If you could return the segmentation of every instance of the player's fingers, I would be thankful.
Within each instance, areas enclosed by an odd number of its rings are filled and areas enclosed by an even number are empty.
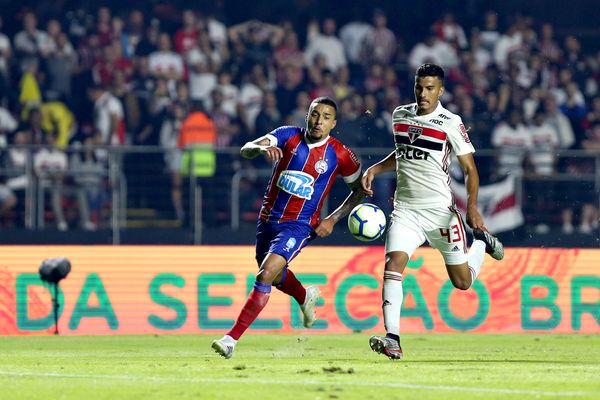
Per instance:
[[[268,158],[272,161],[276,161],[280,159],[279,153],[272,147],[271,147],[267,149],[267,154]]]
[[[362,187],[366,190],[370,190],[371,189],[371,185],[372,179],[369,175],[366,175],[362,177],[361,182]]]
[[[280,148],[276,147],[271,147],[270,149],[271,159],[274,161],[276,161],[282,158],[283,156],[282,150]]]

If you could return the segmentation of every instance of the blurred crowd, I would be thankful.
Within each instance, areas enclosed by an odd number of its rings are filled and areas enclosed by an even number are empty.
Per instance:
[[[161,175],[170,189],[168,210],[182,223],[186,218],[184,177],[193,174],[208,193],[216,177],[229,177],[239,169],[265,168],[265,163],[242,161],[234,155],[220,150],[238,146],[283,124],[303,126],[309,101],[318,96],[332,96],[339,105],[337,131],[345,143],[354,148],[392,148],[390,114],[397,105],[412,102],[413,70],[426,61],[444,66],[447,76],[443,105],[461,116],[477,149],[497,149],[496,160],[479,165],[483,182],[498,180],[507,175],[535,177],[527,187],[529,203],[538,208],[553,205],[563,232],[592,232],[598,225],[598,195],[591,182],[573,182],[566,192],[544,178],[558,174],[585,175],[598,173],[593,160],[557,159],[560,150],[581,149],[600,152],[600,53],[586,50],[575,35],[556,36],[552,24],[527,16],[503,16],[489,10],[475,26],[462,26],[457,16],[448,13],[430,22],[426,37],[400,37],[385,12],[374,9],[371,15],[340,24],[333,18],[314,19],[301,28],[288,21],[275,24],[254,20],[228,26],[214,16],[197,9],[179,9],[176,25],[163,26],[161,19],[137,9],[122,10],[102,7],[69,11],[58,19],[43,19],[28,10],[16,15],[23,27],[13,35],[3,34],[0,20],[0,146],[11,149],[2,153],[2,165],[6,173],[0,188],[0,214],[16,206],[16,193],[27,185],[22,179],[27,157],[21,145],[40,145],[33,155],[32,168],[47,184],[58,229],[67,230],[67,221],[61,211],[62,197],[69,194],[64,183],[65,171],[76,171],[71,180],[71,196],[77,201],[83,229],[94,229],[107,196],[102,184],[108,153],[102,146],[159,146],[165,153],[127,155],[123,167],[130,183],[155,184]],[[227,219],[228,187],[218,194],[214,186],[205,203],[208,218]],[[242,183],[249,212],[253,212],[260,194],[251,182]],[[547,221],[533,221],[540,232],[547,230]]]

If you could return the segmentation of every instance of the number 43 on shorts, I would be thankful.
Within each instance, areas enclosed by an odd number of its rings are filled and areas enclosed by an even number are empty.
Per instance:
[[[441,237],[446,237],[448,243],[452,243],[459,242],[463,239],[462,236],[461,230],[459,226],[460,225],[454,225],[447,229],[441,228],[439,229]]]

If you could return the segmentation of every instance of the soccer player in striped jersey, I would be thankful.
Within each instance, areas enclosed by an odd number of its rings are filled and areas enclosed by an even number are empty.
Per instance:
[[[400,344],[400,315],[403,298],[402,284],[403,272],[413,252],[427,240],[431,246],[439,250],[443,256],[451,282],[457,289],[466,290],[472,285],[480,271],[486,252],[496,259],[502,259],[504,254],[503,244],[486,230],[483,219],[477,209],[479,178],[473,155],[474,149],[460,117],[444,108],[439,100],[444,91],[444,70],[435,64],[424,64],[416,71],[414,89],[416,103],[396,107],[392,116],[395,150],[382,160],[366,170],[362,179],[363,189],[367,195],[373,195],[372,182],[376,175],[388,171],[396,170],[397,178],[394,206],[386,236],[382,307],[387,335],[370,337],[371,349],[392,359],[401,359],[403,354]],[[450,178],[448,171],[452,153],[456,155],[465,175],[468,194],[466,221],[473,231],[474,240],[469,251],[462,218],[455,206],[450,186]]]
[[[259,268],[254,286],[233,327],[223,338],[213,341],[212,348],[225,358],[230,358],[238,339],[257,317],[268,301],[272,286],[293,297],[300,305],[304,315],[304,326],[310,329],[315,319],[314,308],[321,292],[315,285],[305,289],[288,267],[293,258],[316,236],[323,237],[330,235],[336,223],[365,198],[361,186],[361,164],[353,152],[330,134],[336,123],[337,105],[331,98],[319,97],[312,101],[306,117],[306,127],[283,126],[243,146],[240,154],[246,158],[254,158],[262,154],[275,163],[265,194],[257,225],[256,258]],[[324,219],[320,219],[321,207],[337,175],[341,175],[352,191],[340,206]]]

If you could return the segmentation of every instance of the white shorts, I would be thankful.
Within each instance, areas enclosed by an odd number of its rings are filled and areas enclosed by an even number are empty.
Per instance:
[[[391,221],[387,231],[385,247],[386,254],[397,251],[402,251],[411,257],[415,250],[427,240],[432,247],[438,249],[442,255],[447,265],[458,265],[467,262],[467,243],[464,226],[460,213],[453,208],[417,209],[395,208],[391,216]]]

